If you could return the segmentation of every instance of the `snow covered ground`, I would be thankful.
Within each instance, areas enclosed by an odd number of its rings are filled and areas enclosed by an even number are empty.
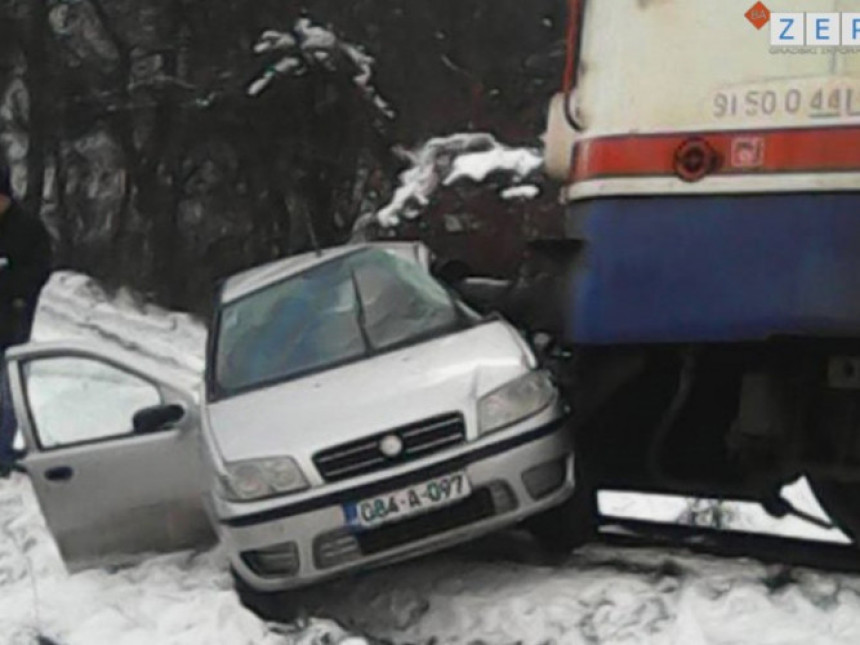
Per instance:
[[[319,621],[279,634],[241,606],[232,588],[232,580],[218,551],[199,554],[187,553],[154,558],[137,567],[115,572],[91,571],[68,576],[41,516],[28,480],[23,476],[15,476],[12,480],[0,483],[0,644],[21,645],[33,643],[36,634],[41,633],[61,645],[173,645],[236,644],[339,643],[345,635],[336,625]]]
[[[860,576],[827,574],[739,559],[719,559],[666,550],[589,547],[562,562],[544,562],[518,534],[496,536],[487,541],[273,600],[269,604],[278,614],[308,616],[288,624],[269,624],[240,606],[220,551],[163,556],[124,570],[67,574],[42,519],[26,476],[0,481],[0,645],[33,643],[37,631],[64,645],[139,644],[356,644],[375,641],[403,643],[648,643],[686,645],[743,643],[766,644],[835,644],[860,642]],[[112,303],[81,275],[57,274],[44,294],[35,332],[40,340],[80,335],[122,345],[195,383],[202,365],[205,331],[186,316],[136,306],[129,296]],[[675,498],[609,493],[600,498],[604,512],[651,519],[703,521],[716,504]],[[754,505],[727,502],[719,506],[725,524],[738,529],[759,529],[844,542],[839,532],[825,532],[795,520],[772,520]],[[787,491],[796,504],[812,513],[821,513],[803,481]]]
[[[750,560],[726,560],[653,550],[588,547],[560,566],[480,560],[478,555],[447,554],[373,573],[356,581],[344,581],[307,594],[310,611],[323,611],[358,629],[397,643],[520,643],[706,645],[717,644],[790,645],[855,644],[860,641],[860,578],[765,566]]]
[[[21,474],[0,482],[0,645],[30,645],[38,632],[64,645],[335,645],[349,641],[351,636],[332,621],[312,619],[293,625],[268,625],[242,606],[234,591],[226,560],[217,549],[206,553],[185,553],[155,558],[139,566],[118,571],[90,571],[68,576],[42,517],[28,479]],[[56,273],[43,295],[34,332],[37,341],[80,337],[118,344],[139,354],[142,361],[152,361],[182,377],[193,388],[202,367],[205,330],[187,316],[135,306],[132,299],[122,296],[112,303],[84,276]]]

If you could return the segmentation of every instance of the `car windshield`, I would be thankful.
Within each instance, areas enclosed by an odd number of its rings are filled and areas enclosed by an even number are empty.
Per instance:
[[[215,361],[216,389],[223,395],[293,378],[332,367],[459,329],[467,320],[452,296],[419,265],[382,249],[365,249],[324,263],[255,292],[225,306],[220,314]]]

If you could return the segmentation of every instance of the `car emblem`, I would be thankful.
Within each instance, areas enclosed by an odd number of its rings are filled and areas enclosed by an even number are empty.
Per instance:
[[[404,448],[402,440],[397,435],[388,435],[380,441],[379,448],[383,455],[392,459],[400,456]]]

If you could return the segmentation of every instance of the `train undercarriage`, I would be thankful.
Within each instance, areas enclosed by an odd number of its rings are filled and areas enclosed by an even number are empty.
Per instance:
[[[860,535],[860,514],[855,501],[860,485],[860,342],[788,339],[755,344],[604,348],[590,348],[576,352],[563,370],[566,388],[578,418],[576,440],[583,479],[593,488],[614,488],[755,501],[779,517],[794,510],[779,496],[782,486],[805,475],[833,520],[852,539]]]

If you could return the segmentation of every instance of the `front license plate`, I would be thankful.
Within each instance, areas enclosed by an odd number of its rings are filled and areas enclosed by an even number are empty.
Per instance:
[[[344,505],[344,512],[349,525],[361,528],[371,528],[449,505],[465,498],[471,494],[471,485],[465,473],[460,472],[440,477],[393,492],[371,497],[358,502]]]

